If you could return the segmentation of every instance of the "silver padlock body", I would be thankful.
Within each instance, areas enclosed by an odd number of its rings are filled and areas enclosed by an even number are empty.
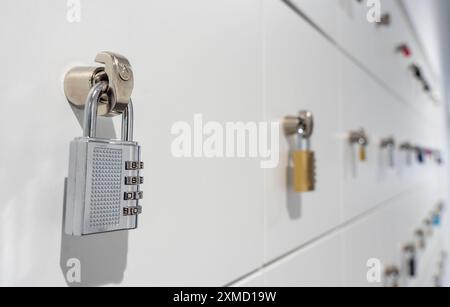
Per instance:
[[[69,175],[67,185],[67,195],[65,213],[65,231],[66,235],[80,236],[113,231],[135,229],[137,225],[137,217],[140,212],[139,200],[127,199],[126,194],[131,193],[138,195],[140,191],[140,181],[134,184],[127,183],[125,178],[135,177],[140,178],[140,169],[126,170],[126,163],[133,162],[140,162],[140,146],[135,142],[129,142],[81,137],[71,142],[70,149]]]

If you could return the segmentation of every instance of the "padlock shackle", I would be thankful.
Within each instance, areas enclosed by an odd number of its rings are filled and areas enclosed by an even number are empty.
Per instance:
[[[108,87],[108,82],[103,81],[94,85],[89,92],[86,100],[84,113],[83,136],[86,137],[95,137],[96,133],[97,114],[98,104],[100,98],[104,90],[104,89]]]
[[[83,126],[83,136],[85,137],[92,138],[96,137],[97,111],[98,109],[98,104],[101,97],[104,92],[108,87],[108,82],[103,81],[94,85],[90,91],[87,97],[85,105],[84,117]],[[123,141],[133,141],[133,108],[131,98],[130,101],[122,114],[122,121],[121,136]]]
[[[130,100],[122,115],[122,131],[121,129],[122,136],[122,140],[127,141],[132,141],[133,139],[133,131],[134,113],[132,100],[130,98]]]

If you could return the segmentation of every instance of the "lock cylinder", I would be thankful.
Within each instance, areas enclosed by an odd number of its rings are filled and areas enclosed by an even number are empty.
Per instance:
[[[134,84],[133,71],[129,62],[125,57],[119,54],[110,52],[100,52],[94,60],[98,63],[103,64],[103,66],[75,67],[67,72],[64,79],[64,89],[67,100],[74,106],[78,108],[84,108],[89,93],[93,86],[101,82],[106,82],[100,98],[98,102],[98,107],[97,114],[101,116],[115,116],[120,115],[127,110]]]
[[[293,165],[293,185],[294,191],[300,193],[314,191],[315,189],[315,157],[314,152],[310,150],[310,137],[312,136],[314,123],[312,112],[305,111],[301,111],[298,116],[287,116],[284,120],[284,124],[285,136],[293,138],[294,148],[290,150],[290,155]]]

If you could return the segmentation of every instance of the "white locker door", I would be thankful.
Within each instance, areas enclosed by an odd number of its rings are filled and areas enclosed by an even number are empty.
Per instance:
[[[0,171],[2,175],[2,192],[9,195],[0,203],[0,215],[8,218],[0,227],[0,284],[37,285],[64,285],[68,259],[76,258],[81,261],[81,285],[127,285],[218,286],[227,284],[260,267],[263,260],[263,175],[258,159],[177,159],[171,155],[171,144],[176,136],[171,134],[172,125],[178,121],[185,121],[193,127],[193,114],[201,113],[205,122],[262,121],[261,5],[259,0],[153,0],[145,1],[97,0],[81,1],[81,20],[70,23],[66,17],[71,9],[65,1],[47,1],[10,0],[2,2],[1,22],[0,39],[8,42],[2,53],[8,77],[1,80],[1,101],[13,116],[5,116],[0,122],[1,131],[7,131],[14,126],[15,134],[3,133],[5,142],[9,144],[0,151]],[[97,53],[104,50],[112,51],[125,55],[134,67],[135,87],[132,97],[135,111],[135,137],[142,147],[142,159],[145,163],[143,212],[137,230],[79,238],[67,237],[61,233],[64,196],[64,179],[67,175],[69,141],[83,133],[62,91],[63,76],[72,66],[91,65]],[[112,123],[109,119],[100,121],[100,135],[113,135]]]
[[[382,86],[350,59],[342,57],[341,67],[340,88],[341,109],[340,132],[343,148],[342,178],[340,181],[342,185],[342,205],[343,219],[348,220],[366,212],[404,191],[417,181],[419,177],[409,176],[415,166],[405,166],[406,156],[400,154],[398,148],[400,144],[407,141],[413,142],[417,139],[409,133],[410,124],[409,117],[413,114],[406,105],[398,101]],[[359,156],[360,145],[349,143],[349,133],[360,129],[364,129],[369,139],[369,143],[366,147],[366,161],[360,161]],[[394,167],[390,166],[389,149],[381,147],[381,141],[392,136],[396,143],[394,153]],[[412,165],[417,165],[414,158]]]
[[[309,20],[315,25],[319,27],[321,31],[325,32],[332,40],[337,40],[339,32],[338,29],[338,14],[340,11],[342,5],[346,5],[342,1],[330,0],[286,0],[285,2],[289,3],[299,10]]]
[[[275,168],[266,171],[266,262],[286,253],[330,230],[339,223],[340,207],[339,189],[340,159],[340,139],[336,134],[338,122],[337,51],[324,37],[281,1],[264,1],[265,52],[266,56],[265,90],[266,94],[266,116],[269,121],[282,121],[285,116],[296,116],[301,109],[311,111],[314,116],[314,130],[311,140],[311,147],[316,153],[316,191],[304,193],[295,193],[288,179],[289,152],[293,145],[281,130],[280,135],[280,164]]]
[[[291,254],[277,262],[265,268],[265,285],[271,287],[289,286],[290,287],[334,287],[343,285],[343,261],[342,238],[339,232],[312,243],[304,248]]]
[[[345,286],[353,286],[382,287],[384,276],[384,266],[395,265],[400,265],[395,262],[396,258],[395,244],[393,239],[392,216],[389,216],[382,211],[378,211],[359,220],[343,230],[344,269],[344,280]],[[377,277],[381,279],[374,279]]]

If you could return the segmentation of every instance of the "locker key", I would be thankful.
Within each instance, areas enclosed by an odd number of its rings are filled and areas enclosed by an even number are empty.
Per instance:
[[[294,170],[293,177],[294,192],[309,192],[315,190],[315,157],[314,152],[310,150],[310,138],[313,132],[314,125],[314,121],[312,113],[308,111],[301,111],[298,116],[288,116],[284,118],[284,127],[285,135],[291,137],[295,137],[294,141],[295,147],[291,154]]]
[[[364,130],[362,128],[358,131],[354,131],[350,133],[350,138],[349,136],[350,144],[358,144],[359,146],[359,160],[363,162],[367,160],[366,148],[369,143],[369,140],[367,135]]]
[[[417,273],[417,263],[416,246],[413,244],[409,244],[405,246],[403,251],[404,253],[405,266],[407,274],[410,277],[415,277]]]
[[[400,145],[400,150],[403,152],[405,152],[405,155],[406,165],[410,166],[412,163],[412,154],[411,154],[414,149],[414,147],[408,142],[406,142]]]
[[[389,162],[389,166],[392,168],[396,167],[395,166],[395,141],[393,137],[388,137],[390,138],[383,139],[380,144],[380,146],[382,149],[386,149],[388,150]]]

